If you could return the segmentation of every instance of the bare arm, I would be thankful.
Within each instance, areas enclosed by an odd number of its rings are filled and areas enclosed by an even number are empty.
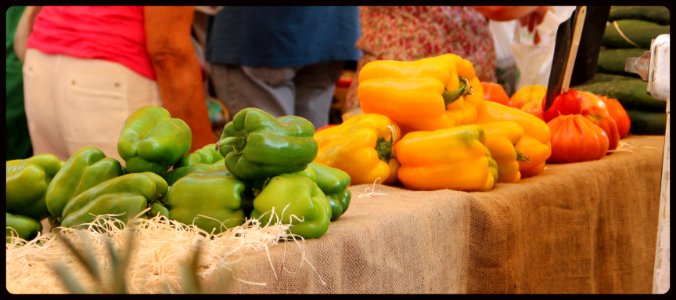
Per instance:
[[[163,105],[173,116],[182,119],[189,125],[192,132],[192,138],[191,152],[217,140],[211,129],[205,98],[205,94],[198,60],[191,42],[190,31],[194,10],[192,6],[146,6],[144,10],[145,14],[145,25],[147,48],[155,71]]]
[[[508,21],[522,18],[527,16],[532,13],[536,12],[536,13],[540,12],[543,8],[546,9],[546,7],[536,6],[474,6],[473,8],[488,18],[495,21]]]
[[[25,9],[18,22],[14,37],[14,50],[19,60],[23,63],[25,55],[27,41],[31,31],[35,19],[37,15],[41,9],[41,6],[27,6]]]

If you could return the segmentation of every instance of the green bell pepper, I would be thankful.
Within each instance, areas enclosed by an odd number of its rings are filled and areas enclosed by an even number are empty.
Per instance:
[[[9,242],[10,237],[17,236],[25,240],[30,240],[36,237],[39,232],[41,231],[42,227],[39,221],[29,217],[20,215],[16,215],[6,212],[6,242]]]
[[[54,177],[47,190],[45,199],[47,208],[51,214],[59,221],[63,219],[62,212],[67,202],[82,192],[102,182],[122,175],[123,171],[119,161],[113,158],[107,157],[103,151],[95,147],[91,146],[80,149],[69,158],[61,169]]]
[[[291,225],[289,229],[291,233],[299,235],[305,238],[317,238],[324,234],[328,229],[331,217],[331,208],[327,198],[317,184],[305,175],[299,174],[283,174],[270,179],[253,201],[254,208],[250,217],[259,219],[264,218],[261,222],[265,225],[269,220],[273,223],[279,222]]]
[[[162,201],[157,201],[153,202],[150,206],[151,210],[148,212],[148,217],[154,217],[158,215],[158,214],[167,218],[168,219],[170,219],[170,214],[168,209],[163,203],[164,200],[160,200]]]
[[[225,159],[225,165],[232,174],[241,179],[256,179],[272,177],[280,174],[298,172],[306,168],[309,163],[313,161],[317,153],[318,147],[313,137],[314,127],[310,121],[301,117],[293,116],[285,116],[277,118],[258,108],[249,107],[239,111],[225,127],[217,144],[218,149]]]
[[[188,155],[181,158],[173,167],[176,168],[198,164],[213,164],[221,162],[222,163],[224,159],[222,155],[218,150],[215,143],[213,144],[209,144],[193,152]]]
[[[118,152],[120,156],[126,163],[125,167],[128,173],[151,172],[158,174],[162,174],[178,161],[190,150],[192,135],[189,127],[182,119],[172,118],[167,110],[158,106],[147,106],[136,111],[126,119],[118,143]]]
[[[141,173],[131,173],[116,177],[100,183],[84,191],[69,201],[64,208],[62,213],[63,217],[61,225],[65,227],[72,227],[80,224],[92,222],[97,215],[106,214],[123,214],[115,217],[125,222],[145,209],[151,203],[156,199],[167,193],[168,186],[165,180],[158,175],[151,172],[143,172]]]
[[[172,170],[162,175],[170,186],[174,184],[179,179],[184,176],[193,172],[202,172],[214,170],[225,169],[224,159],[220,152],[216,148],[216,144],[209,144],[200,149],[199,149],[188,155],[183,157],[174,165]]]
[[[196,164],[182,167],[169,171],[161,176],[167,181],[167,183],[171,186],[179,179],[189,174],[194,173],[198,173],[212,171],[218,171],[220,170],[227,171],[227,170],[221,159],[220,163],[210,164]]]
[[[346,212],[349,206],[351,198],[351,192],[349,189],[351,182],[351,178],[348,173],[336,168],[313,162],[307,166],[315,172],[315,181],[327,198],[331,207],[331,221],[337,220],[340,216]]]
[[[253,203],[254,199],[258,196],[264,187],[269,182],[271,178],[270,177],[264,178],[248,180],[244,180],[247,187],[243,195],[243,208],[246,215],[251,215],[253,208]],[[316,176],[314,170],[309,166],[301,171],[287,174],[299,174],[311,179],[312,181],[316,182]]]
[[[169,218],[187,224],[192,224],[208,232],[220,233],[227,228],[231,228],[243,224],[245,215],[242,209],[242,195],[246,188],[245,183],[234,177],[225,170],[189,174],[174,183],[169,192],[163,205],[168,209]],[[161,211],[160,207],[155,208]]]
[[[37,220],[40,220],[50,215],[45,200],[45,196],[52,179],[61,168],[62,164],[61,160],[52,154],[38,154],[26,159],[22,159],[6,161],[6,212],[30,217]]]

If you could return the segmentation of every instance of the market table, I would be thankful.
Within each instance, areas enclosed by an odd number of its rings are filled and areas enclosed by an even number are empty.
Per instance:
[[[359,185],[351,187],[353,198],[348,212],[330,226],[329,231],[319,239],[307,240],[301,243],[287,242],[270,248],[269,254],[260,252],[245,257],[234,266],[234,276],[242,281],[233,281],[218,277],[208,278],[204,283],[219,292],[234,293],[651,293],[655,251],[664,136],[632,136],[622,140],[621,149],[597,161],[548,166],[543,173],[515,184],[497,184],[492,191],[468,193],[450,190],[416,191],[378,185]]]

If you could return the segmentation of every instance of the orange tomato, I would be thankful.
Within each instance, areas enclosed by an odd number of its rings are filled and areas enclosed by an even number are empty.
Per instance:
[[[504,105],[509,105],[510,98],[509,98],[504,89],[500,84],[492,82],[480,82],[483,89],[484,95],[484,99],[486,100],[500,103]]]
[[[609,140],[609,149],[611,150],[616,149],[619,143],[620,136],[616,122],[611,116],[604,101],[593,93],[583,91],[579,91],[581,96],[580,98],[581,114],[586,117],[604,130]]]
[[[598,96],[606,105],[608,111],[611,116],[615,121],[617,126],[620,138],[624,138],[628,135],[631,125],[631,120],[628,115],[626,111],[618,100],[614,98],[610,98],[606,96]]]

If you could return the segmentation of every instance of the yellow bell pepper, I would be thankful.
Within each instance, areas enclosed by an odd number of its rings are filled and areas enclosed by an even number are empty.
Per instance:
[[[515,146],[522,138],[524,134],[524,130],[516,122],[510,121],[505,121],[501,122],[486,123],[481,125],[486,137],[486,146],[495,160],[498,166],[498,182],[505,183],[510,183],[519,182],[521,175],[519,168],[519,161],[525,160],[523,154],[516,151]]]
[[[446,54],[439,56],[410,61],[379,60],[367,63],[361,70],[358,76],[359,85],[358,90],[358,97],[362,110],[367,113],[379,113],[387,116],[400,126],[403,132],[419,130],[434,130],[473,122],[483,102],[483,92],[480,83],[470,62],[454,54]]]
[[[524,155],[519,161],[519,167],[522,178],[533,176],[539,174],[544,168],[546,159],[551,155],[550,131],[546,123],[541,119],[535,116],[515,108],[509,107],[495,102],[487,101],[484,104],[483,109],[479,111],[476,122],[482,124],[506,121],[512,121],[518,123],[522,128],[524,132],[524,136],[516,145],[516,150]]]
[[[541,103],[546,93],[546,86],[542,85],[526,85],[521,88],[510,97],[510,106],[516,108],[520,109],[527,103],[534,101]]]
[[[353,184],[375,183],[378,177],[383,184],[393,184],[396,180],[397,169],[400,165],[394,156],[393,145],[401,138],[401,132],[398,126],[383,114],[358,114],[346,120],[342,124],[323,129],[315,132],[314,137],[318,144],[318,151],[315,162],[339,169],[349,174]]]
[[[464,125],[432,131],[417,131],[406,134],[400,141],[395,144],[394,150],[401,165],[398,172],[398,178],[408,189],[419,190],[450,189],[468,191],[486,191],[492,188],[498,176],[497,164],[484,144],[485,140],[483,129],[478,125]]]
[[[535,138],[542,143],[547,143],[550,139],[550,133],[549,128],[545,122],[537,117],[518,109],[503,105],[499,103],[489,101],[485,101],[483,108],[478,114],[476,121],[477,124],[489,123],[503,121],[513,121],[519,124],[524,129],[524,134]]]

